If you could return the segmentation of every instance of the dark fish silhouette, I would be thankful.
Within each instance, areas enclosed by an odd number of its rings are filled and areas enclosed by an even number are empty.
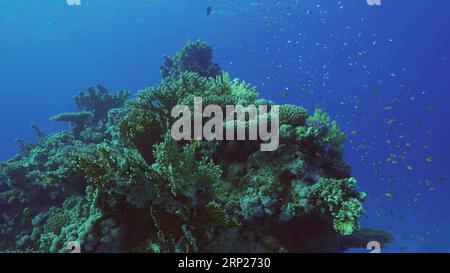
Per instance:
[[[213,9],[211,8],[213,7],[208,6],[207,9],[207,16],[209,16],[211,14]]]

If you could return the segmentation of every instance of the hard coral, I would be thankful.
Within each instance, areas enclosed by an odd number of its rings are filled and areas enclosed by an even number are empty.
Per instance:
[[[314,115],[309,117],[306,121],[307,126],[313,129],[314,133],[323,139],[323,143],[328,143],[334,146],[338,146],[342,144],[345,139],[344,135],[341,131],[339,127],[337,126],[336,122],[331,120],[328,114],[322,111],[321,109],[317,108],[314,113]]]
[[[161,123],[158,120],[156,115],[149,110],[134,108],[127,116],[120,120],[118,125],[120,138],[123,143],[130,146],[135,147],[148,162],[153,162],[153,152],[152,154],[153,145],[156,144],[161,137],[162,133]]]
[[[362,202],[364,194],[359,193],[355,190],[356,182],[355,178],[341,179],[342,180],[320,177],[318,182],[312,186],[309,193],[309,197],[313,204],[317,207],[324,210],[324,212],[330,216],[333,221],[334,229],[342,235],[350,235],[359,228],[359,218],[363,211]]]
[[[206,43],[200,40],[193,43],[189,42],[178,52],[174,58],[166,56],[163,64],[161,67],[161,76],[164,78],[176,78],[185,71],[194,72],[203,77],[214,77],[220,74],[221,70],[219,64],[212,63],[213,49]]]
[[[291,105],[287,104],[289,105],[282,105],[280,108],[280,124],[285,124],[293,126],[304,126],[309,115],[308,114],[307,110],[299,106],[295,105]]]
[[[64,210],[60,209],[53,212],[46,221],[43,227],[44,232],[47,233],[51,232],[58,235],[62,229],[64,227],[70,223],[70,217]]]
[[[100,85],[98,85],[96,89],[92,87],[89,87],[86,92],[81,92],[73,98],[75,104],[80,111],[88,111],[94,113],[94,121],[104,121],[106,117],[109,110],[116,108],[121,107],[128,98],[130,94],[128,91],[119,91],[113,95],[109,94],[108,90]]]

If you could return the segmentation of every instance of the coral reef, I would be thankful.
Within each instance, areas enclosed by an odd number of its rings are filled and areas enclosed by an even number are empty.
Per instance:
[[[380,239],[387,243],[393,240],[387,232],[360,228],[359,219],[363,213],[364,193],[358,192],[356,181],[351,175],[351,169],[343,159],[343,135],[336,123],[325,113],[318,108],[312,116],[300,106],[284,105],[280,107],[280,148],[272,152],[263,152],[259,150],[260,141],[174,141],[168,131],[173,121],[170,111],[177,104],[192,105],[194,97],[202,97],[204,104],[229,105],[274,104],[261,98],[253,87],[220,71],[219,66],[212,63],[212,49],[206,43],[199,41],[187,44],[174,58],[167,58],[161,69],[163,80],[160,85],[140,91],[134,99],[127,100],[129,93],[122,90],[112,96],[101,85],[73,98],[80,112],[59,114],[50,119],[71,123],[71,130],[48,135],[34,126],[40,142],[36,144],[21,140],[22,151],[12,159],[0,163],[0,251],[35,252],[67,252],[67,243],[78,241],[85,252],[340,252],[352,247],[364,247],[364,241]]]
[[[94,121],[100,121],[106,118],[108,113],[111,109],[120,107],[128,98],[130,94],[128,91],[120,91],[110,96],[109,91],[100,85],[97,85],[97,88],[89,87],[86,92],[81,92],[73,98],[75,104],[80,111],[88,111],[94,113]]]
[[[202,41],[197,41],[193,43],[189,42],[173,58],[166,56],[164,62],[161,66],[161,76],[164,78],[177,78],[182,73],[187,71],[196,73],[203,77],[214,77],[220,74],[221,70],[219,64],[212,63],[213,51],[211,47],[206,43]]]

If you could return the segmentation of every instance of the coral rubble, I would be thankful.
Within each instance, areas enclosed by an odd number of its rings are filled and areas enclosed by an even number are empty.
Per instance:
[[[359,230],[359,219],[362,214],[365,194],[357,191],[356,181],[351,175],[351,168],[344,162],[342,144],[344,137],[336,123],[319,109],[312,115],[300,106],[284,105],[280,107],[280,148],[273,152],[261,152],[258,141],[176,141],[171,138],[169,129],[173,119],[169,113],[176,104],[192,105],[193,97],[202,97],[205,104],[227,105],[274,104],[260,98],[255,88],[237,79],[233,80],[212,61],[212,49],[205,42],[187,44],[174,58],[166,58],[160,70],[164,81],[158,86],[140,91],[134,99],[128,100],[129,92],[121,91],[112,95],[103,87],[91,88],[75,97],[74,101],[80,112],[60,114],[51,118],[55,121],[71,122],[71,130],[49,135],[33,125],[39,137],[39,143],[34,144],[21,140],[22,152],[6,162],[0,163],[0,250],[26,252],[67,252],[67,242],[78,241],[84,252],[340,252],[354,246],[364,247],[364,240],[380,238],[387,242],[391,240],[387,233],[368,229]]]

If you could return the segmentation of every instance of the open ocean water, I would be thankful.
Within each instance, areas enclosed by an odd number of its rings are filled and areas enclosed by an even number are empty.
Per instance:
[[[204,40],[214,47],[214,60],[233,76],[254,85],[262,96],[280,104],[284,103],[299,104],[312,112],[317,105],[327,111],[346,133],[345,158],[351,166],[360,190],[368,193],[361,225],[390,230],[396,240],[383,250],[387,252],[450,252],[450,173],[449,169],[450,141],[449,117],[450,111],[450,2],[446,0],[421,1],[401,0],[382,0],[381,6],[369,6],[365,0],[320,1],[316,0],[249,1],[189,0],[81,0],[81,6],[69,6],[65,0],[28,1],[22,0],[12,1],[0,0],[0,160],[7,160],[18,152],[17,138],[37,141],[30,124],[36,123],[47,132],[56,132],[69,127],[49,120],[49,116],[75,110],[72,100],[73,95],[91,85],[100,84],[112,91],[126,89],[133,93],[142,88],[159,84],[161,79],[159,68],[165,54],[172,55],[188,41]],[[207,7],[211,7],[211,14],[207,15]]]

